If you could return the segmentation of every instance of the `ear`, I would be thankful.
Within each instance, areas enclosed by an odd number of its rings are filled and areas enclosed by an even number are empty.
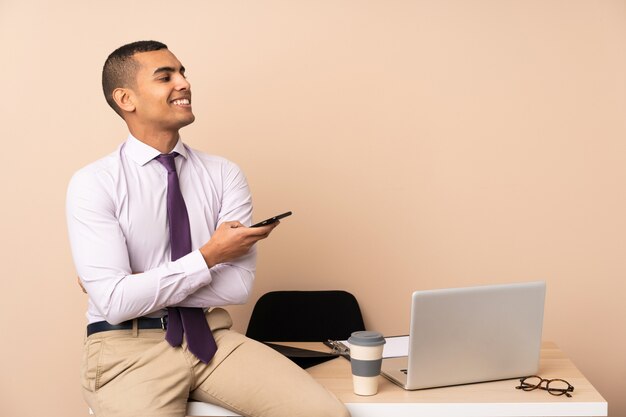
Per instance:
[[[126,112],[133,112],[135,109],[135,105],[133,99],[132,91],[126,88],[117,88],[112,92],[112,96],[119,108]]]

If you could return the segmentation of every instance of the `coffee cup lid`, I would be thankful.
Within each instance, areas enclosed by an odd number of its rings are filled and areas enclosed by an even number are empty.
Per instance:
[[[358,331],[352,333],[350,338],[348,339],[348,343],[363,346],[377,346],[387,343],[381,333],[374,331]]]

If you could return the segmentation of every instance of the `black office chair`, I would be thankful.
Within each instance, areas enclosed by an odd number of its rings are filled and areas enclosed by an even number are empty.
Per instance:
[[[354,296],[346,291],[333,290],[331,291],[278,291],[265,293],[257,302],[253,310],[246,334],[250,338],[264,342],[273,341],[324,342],[329,339],[336,340],[346,340],[355,331],[366,330],[358,303]]]
[[[347,340],[353,331],[359,331],[365,329],[360,309],[354,296],[347,291],[334,291],[277,291],[264,294],[257,302],[253,310],[246,334],[247,337],[263,342],[284,355],[303,368],[307,368],[335,358],[339,355],[287,347],[266,342],[292,341],[297,342],[325,342],[329,339],[334,340]]]

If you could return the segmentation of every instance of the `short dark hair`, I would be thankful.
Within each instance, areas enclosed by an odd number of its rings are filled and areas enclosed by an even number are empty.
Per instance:
[[[123,117],[121,109],[117,105],[114,100],[112,94],[116,88],[133,86],[135,82],[135,77],[137,69],[137,63],[133,57],[136,53],[155,51],[163,49],[167,49],[167,45],[157,41],[147,40],[149,41],[138,41],[121,46],[110,54],[105,62],[102,72],[102,87],[107,102],[117,114]]]

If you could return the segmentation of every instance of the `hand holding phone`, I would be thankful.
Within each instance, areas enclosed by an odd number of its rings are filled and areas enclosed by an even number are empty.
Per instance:
[[[251,226],[249,227],[259,227],[268,225],[276,222],[281,219],[289,216],[293,214],[291,213],[293,212],[289,211],[285,213],[283,213],[278,215],[262,221]]]

